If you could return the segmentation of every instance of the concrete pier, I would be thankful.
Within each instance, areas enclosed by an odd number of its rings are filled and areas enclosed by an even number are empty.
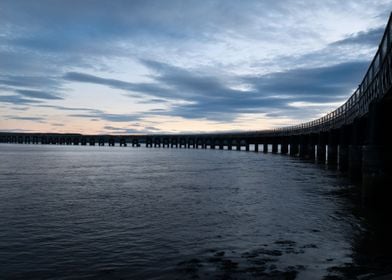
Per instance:
[[[290,146],[290,156],[297,156],[299,152],[299,145],[296,143],[291,143]]]
[[[289,151],[288,147],[288,144],[287,143],[283,143],[282,145],[281,143],[281,154],[288,154],[288,149]]]
[[[324,144],[318,144],[317,147],[317,163],[321,164],[325,164],[326,162],[326,145]]]
[[[362,146],[358,145],[350,145],[348,149],[348,176],[355,182],[359,182],[361,181],[362,173]]]

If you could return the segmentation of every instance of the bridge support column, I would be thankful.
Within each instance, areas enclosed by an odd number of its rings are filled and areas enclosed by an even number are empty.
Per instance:
[[[264,143],[263,146],[263,153],[268,153],[268,144]]]
[[[324,164],[326,163],[326,144],[328,141],[328,134],[324,132],[320,132],[317,136],[317,163]]]
[[[336,166],[337,164],[338,150],[337,145],[329,144],[327,148],[328,151],[327,156],[327,161],[328,165],[332,166]]]
[[[290,136],[289,140],[290,146],[290,156],[297,156],[297,155],[299,152],[299,147],[298,143],[299,141],[298,136]]]
[[[278,153],[278,144],[277,143],[273,143],[272,146],[272,153],[276,153],[274,154]]]
[[[299,152],[299,147],[297,143],[290,143],[290,156],[297,156]]]
[[[120,147],[126,147],[127,146],[126,139],[125,138],[121,138],[120,141]]]
[[[132,139],[132,147],[136,147],[134,146],[139,147],[140,146],[139,141],[138,139]]]
[[[350,145],[348,149],[348,174],[349,178],[355,182],[357,182],[361,181],[362,175],[362,146],[358,145]]]
[[[328,137],[327,158],[327,162],[329,166],[337,166],[338,154],[338,144],[337,146],[338,138],[337,133],[335,130],[331,130],[333,131],[330,131]]]
[[[301,143],[299,146],[299,156],[302,158],[307,158],[308,152],[309,154],[308,148],[308,144],[304,143]]]
[[[147,138],[146,141],[146,147],[151,148],[153,147],[153,140],[151,138]]]
[[[288,144],[287,143],[283,143],[282,145],[281,143],[281,154],[287,154],[288,152]]]
[[[326,162],[326,145],[324,144],[318,144],[317,147],[317,163],[325,164]]]
[[[308,159],[313,160],[315,160],[315,145],[314,143],[310,143],[309,145],[308,143]]]
[[[254,152],[257,152],[255,153],[259,152],[259,145],[260,144],[256,143],[254,145]]]
[[[309,136],[307,135],[301,135],[299,138],[299,143],[300,141],[299,148],[299,156],[304,159],[308,159],[310,155],[310,147]]]
[[[348,171],[348,163],[349,151],[349,147],[345,145],[339,145],[338,152],[338,161],[339,171],[344,172]]]
[[[73,139],[73,145],[79,145],[80,141],[80,139],[76,137]]]
[[[349,153],[349,145],[351,133],[351,126],[344,126],[340,128],[339,133],[339,138],[338,159],[338,163],[339,169],[342,173],[348,171]]]

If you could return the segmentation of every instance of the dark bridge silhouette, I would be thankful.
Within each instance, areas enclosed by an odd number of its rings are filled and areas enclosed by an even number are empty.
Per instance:
[[[391,14],[379,47],[362,81],[357,89],[345,103],[334,111],[319,119],[293,126],[270,130],[234,133],[159,135],[86,135],[76,134],[26,133],[0,133],[0,142],[7,143],[19,143],[73,145],[114,145],[138,147],[142,144],[148,147],[209,149],[258,151],[286,154],[337,167],[341,171],[346,172],[354,181],[361,181],[364,197],[371,201],[378,201],[384,196],[391,193],[392,183],[391,177],[392,171],[391,165],[392,157],[391,149],[392,139],[391,132],[392,122],[392,15]]]

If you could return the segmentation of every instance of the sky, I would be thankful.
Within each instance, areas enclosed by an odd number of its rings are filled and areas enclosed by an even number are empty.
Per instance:
[[[343,104],[359,85],[376,51],[392,8],[392,0],[348,0],[344,1],[284,0],[246,0],[242,1],[220,0],[155,0],[110,1],[98,0],[0,0],[0,131],[102,134],[186,133],[262,130],[296,124],[318,118]]]

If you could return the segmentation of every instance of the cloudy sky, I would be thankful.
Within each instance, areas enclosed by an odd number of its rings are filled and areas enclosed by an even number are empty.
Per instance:
[[[358,86],[376,50],[392,8],[392,0],[300,1],[278,0],[217,1],[211,0],[122,1],[86,0],[0,0],[0,131],[78,132],[83,133],[162,133],[243,130],[257,130],[299,123],[319,117],[343,103]]]

